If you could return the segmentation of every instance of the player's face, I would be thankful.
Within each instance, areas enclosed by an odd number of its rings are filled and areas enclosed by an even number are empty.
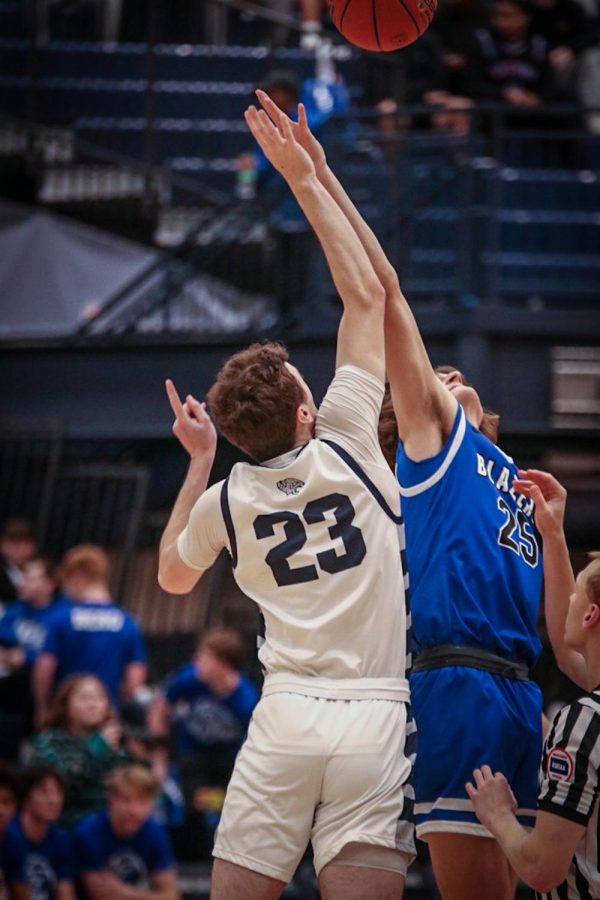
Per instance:
[[[300,385],[304,393],[306,399],[305,402],[312,416],[316,418],[317,412],[317,408],[314,402],[313,396],[309,388],[297,368],[288,362],[285,363],[287,368],[296,379]]]
[[[121,787],[114,794],[110,795],[108,800],[109,814],[111,824],[118,836],[123,838],[132,837],[136,834],[151,815],[154,807],[154,798],[143,795],[134,789]]]
[[[457,401],[463,408],[468,419],[478,427],[480,425],[483,415],[483,411],[479,397],[475,389],[467,384],[465,377],[459,370],[453,369],[447,372],[435,372],[438,378],[447,390],[455,396]]]
[[[565,643],[574,650],[581,650],[585,644],[586,631],[584,627],[585,618],[593,605],[586,591],[587,569],[583,569],[577,577],[574,591],[570,597],[570,603],[565,623]]]
[[[57,820],[61,813],[64,799],[64,795],[62,789],[54,778],[50,777],[44,779],[31,790],[25,804],[28,810],[37,818],[49,823]]]
[[[108,704],[105,692],[100,684],[91,679],[87,679],[79,684],[71,693],[68,706],[68,716],[70,726],[77,730],[89,731],[98,728],[106,719],[108,712]]]

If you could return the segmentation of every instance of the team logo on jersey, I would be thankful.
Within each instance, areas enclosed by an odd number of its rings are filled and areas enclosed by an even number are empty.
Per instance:
[[[573,761],[570,755],[562,748],[553,748],[548,756],[547,771],[547,776],[549,780],[556,781],[570,781],[573,773],[574,767]]]
[[[294,495],[298,494],[305,483],[300,480],[292,478],[285,478],[276,483],[279,490],[288,495]]]

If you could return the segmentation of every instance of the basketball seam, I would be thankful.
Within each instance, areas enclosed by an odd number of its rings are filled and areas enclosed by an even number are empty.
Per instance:
[[[343,34],[343,24],[344,18],[352,0],[347,0],[347,1],[341,14],[339,22],[339,29]]]
[[[418,38],[422,33],[410,9],[404,1],[405,0],[398,0],[410,18],[414,26],[417,33]]]
[[[378,26],[377,21],[377,0],[372,0],[372,16],[374,32],[375,39],[380,51],[383,50],[379,36]]]

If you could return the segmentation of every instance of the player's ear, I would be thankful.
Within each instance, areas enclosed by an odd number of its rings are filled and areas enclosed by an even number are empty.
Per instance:
[[[595,626],[600,620],[600,607],[597,603],[593,603],[589,605],[584,616],[583,623],[583,628],[589,628]]]
[[[313,414],[309,408],[307,404],[300,404],[297,409],[296,416],[298,423],[303,425],[307,424],[311,424],[314,420]]]

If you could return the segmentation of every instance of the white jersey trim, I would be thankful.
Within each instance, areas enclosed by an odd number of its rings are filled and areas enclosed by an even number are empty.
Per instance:
[[[462,442],[466,431],[466,420],[463,408],[459,406],[460,412],[460,420],[452,442],[442,463],[436,471],[424,481],[410,487],[404,487],[399,483],[399,491],[401,496],[406,497],[411,497],[419,494],[427,490],[440,481],[448,469],[457,453]]]
[[[410,702],[410,692],[408,682],[405,678],[368,678],[347,678],[331,679],[320,677],[304,676],[292,673],[272,673],[265,677],[262,693],[263,696],[280,692],[294,693],[326,699],[360,700],[371,699],[394,700],[405,702]]]

